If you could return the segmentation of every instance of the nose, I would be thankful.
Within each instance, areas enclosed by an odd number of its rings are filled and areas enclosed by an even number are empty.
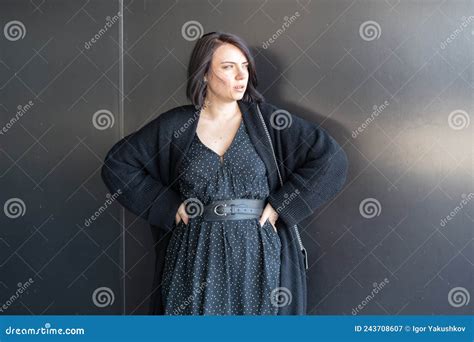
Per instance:
[[[238,67],[237,78],[239,79],[243,79],[245,78],[247,74],[247,69],[246,71],[245,67]]]

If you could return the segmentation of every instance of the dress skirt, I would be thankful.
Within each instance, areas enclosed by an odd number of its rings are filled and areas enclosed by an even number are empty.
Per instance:
[[[216,200],[248,198],[265,200],[269,194],[269,190],[265,165],[255,150],[242,120],[239,128],[230,146],[222,157],[202,143],[196,133],[190,147],[178,169],[179,174],[178,185],[182,199],[186,204],[186,210],[190,219],[188,225],[181,221],[174,225],[166,253],[162,285],[163,302],[166,315],[276,315],[278,311],[278,304],[275,296],[279,288],[281,242],[278,234],[268,220],[261,227],[257,218],[237,220],[205,221],[202,215],[202,207]]]

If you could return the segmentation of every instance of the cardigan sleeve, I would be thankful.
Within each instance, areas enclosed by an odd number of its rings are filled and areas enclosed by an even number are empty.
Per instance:
[[[291,114],[291,122],[289,127],[279,130],[283,162],[287,176],[282,186],[270,195],[268,201],[278,213],[280,218],[291,226],[296,224],[310,215],[341,190],[346,180],[348,164],[347,156],[335,139],[329,135],[327,131],[316,124]],[[290,170],[287,165],[294,165]]]
[[[112,193],[118,193],[117,201],[134,214],[146,220],[151,224],[158,226],[169,232],[172,228],[176,213],[181,202],[180,195],[173,188],[162,183],[159,168],[159,153],[165,153],[169,145],[158,151],[159,141],[158,137],[159,131],[158,127],[159,120],[155,119],[139,130],[127,136],[115,144],[107,154],[100,174],[105,184]]]

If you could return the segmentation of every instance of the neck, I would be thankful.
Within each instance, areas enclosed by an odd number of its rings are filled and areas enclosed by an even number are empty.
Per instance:
[[[239,111],[239,107],[237,101],[225,102],[213,100],[207,100],[206,98],[201,114],[204,113],[205,116],[212,120],[226,121],[230,119],[236,115]]]

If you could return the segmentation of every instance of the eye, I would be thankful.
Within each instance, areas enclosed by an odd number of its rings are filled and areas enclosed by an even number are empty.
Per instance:
[[[228,69],[229,67],[233,67],[233,65],[228,65],[224,67],[224,69]]]

